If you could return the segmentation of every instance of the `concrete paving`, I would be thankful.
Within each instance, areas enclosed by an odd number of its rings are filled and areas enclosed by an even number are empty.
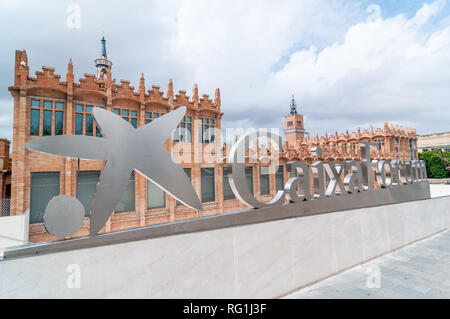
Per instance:
[[[353,268],[285,296],[285,298],[295,299],[310,298],[343,298],[347,299],[376,298],[402,298],[406,299],[415,298],[450,298],[450,229],[418,242],[417,242]]]

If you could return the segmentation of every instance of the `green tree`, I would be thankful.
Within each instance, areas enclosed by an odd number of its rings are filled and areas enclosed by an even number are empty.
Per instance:
[[[419,159],[425,161],[426,166],[427,170],[427,174],[429,178],[443,178],[450,177],[450,171],[445,169],[446,165],[441,158],[441,154],[440,150],[433,150],[431,151],[426,151],[419,154]],[[448,161],[450,161],[450,152],[444,152],[444,158]]]

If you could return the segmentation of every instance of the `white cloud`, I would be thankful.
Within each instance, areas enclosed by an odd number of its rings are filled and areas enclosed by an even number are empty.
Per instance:
[[[182,2],[177,12],[176,36],[172,40],[172,55],[187,65],[194,81],[199,83],[200,90],[212,93],[215,87],[221,87],[224,116],[223,126],[231,126],[246,123],[251,126],[278,127],[283,125],[282,117],[288,112],[289,97],[292,93],[296,95],[300,110],[308,116],[307,129],[315,133],[341,131],[359,126],[367,128],[367,123],[379,124],[388,121],[416,127],[422,133],[449,129],[445,116],[450,119],[448,104],[450,94],[446,88],[450,83],[450,42],[448,22],[438,30],[425,27],[432,18],[438,16],[446,2],[440,0],[424,4],[411,19],[403,13],[386,19],[373,10],[365,11],[358,2],[351,9],[340,2],[319,1],[243,2],[186,0]],[[285,65],[274,71],[273,66],[289,52]],[[347,18],[355,23],[345,23]]]
[[[147,85],[156,84],[165,89],[168,78],[173,78],[175,89],[186,89],[190,95],[194,83],[198,82],[200,94],[208,93],[212,96],[216,87],[221,89],[224,116],[222,126],[255,127],[282,127],[292,92],[296,96],[300,111],[305,114],[305,126],[312,134],[338,131],[390,121],[416,127],[420,133],[449,130],[450,66],[450,18],[441,16],[445,3],[440,0],[423,5],[410,19],[406,13],[388,17],[381,4],[382,16],[373,10],[366,11],[368,1],[316,0],[287,0],[283,1],[183,0],[160,3],[129,0],[124,11],[125,4],[108,5],[80,0],[82,25],[81,29],[67,29],[66,24],[66,3],[12,3],[0,0],[0,28],[6,35],[0,48],[0,121],[12,121],[12,101],[6,87],[12,85],[14,50],[26,47],[32,71],[40,69],[40,65],[51,65],[64,78],[69,58],[73,58],[77,78],[86,72],[93,72],[93,59],[98,56],[100,36],[105,30],[109,56],[113,62],[113,78],[131,80],[132,85],[137,86],[140,73],[144,71]],[[19,18],[22,22],[9,31],[9,23]],[[7,137],[9,128],[0,124],[0,134]]]
[[[450,110],[449,104],[450,96],[450,25],[441,30],[427,32],[420,29],[442,6],[442,0],[434,3],[424,5],[413,18],[408,19],[403,15],[359,23],[349,28],[342,43],[335,43],[319,51],[313,47],[295,52],[282,70],[273,74],[266,85],[285,96],[292,91],[298,92],[300,103],[305,102],[308,106],[306,110],[315,119],[344,119],[342,124],[352,127],[370,122],[392,121],[402,124],[408,124],[418,128],[420,132],[431,132],[441,130],[449,130]],[[334,132],[334,126],[328,127],[326,120],[323,124],[316,122],[315,130]],[[345,127],[336,127],[341,130]]]

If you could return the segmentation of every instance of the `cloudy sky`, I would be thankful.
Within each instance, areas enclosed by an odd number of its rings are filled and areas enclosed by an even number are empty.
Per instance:
[[[371,125],[382,127],[385,121],[416,128],[419,134],[450,131],[450,4],[444,1],[392,0],[351,0],[239,1],[227,0],[134,1],[39,1],[0,0],[0,136],[12,138],[12,98],[7,89],[13,82],[14,50],[26,48],[32,75],[44,65],[53,66],[64,80],[69,59],[73,59],[76,79],[95,71],[93,60],[99,56],[101,35],[107,38],[108,57],[113,61],[113,78],[130,80],[136,88],[141,71],[145,74],[146,86],[159,85],[165,89],[169,78],[173,79],[175,90],[185,89],[191,95],[193,84],[198,83],[200,93],[213,95],[216,87],[220,88],[224,115],[222,127],[251,127],[282,128],[284,115],[288,113],[291,93],[295,95],[299,111],[304,114],[306,130],[314,135],[367,127]]]

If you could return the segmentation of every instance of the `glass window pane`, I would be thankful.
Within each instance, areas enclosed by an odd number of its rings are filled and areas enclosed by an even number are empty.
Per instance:
[[[249,166],[250,167],[245,167],[245,171],[246,179],[248,186],[252,195],[254,195],[253,184],[253,167]]]
[[[48,203],[53,197],[59,195],[60,191],[60,181],[59,172],[38,172],[34,173],[31,173],[30,192],[30,224],[41,222],[43,222],[43,216]]]
[[[55,108],[58,109],[62,109],[63,111],[64,107],[64,103],[62,102],[55,102]]]
[[[129,122],[129,118],[127,117],[122,117],[125,121]]]
[[[129,115],[129,111],[125,109],[122,110],[122,115],[124,116],[128,116]]]
[[[92,105],[86,105],[86,112],[92,112],[93,105],[92,107]]]
[[[187,125],[187,142],[191,143],[192,141],[192,130],[191,125],[189,122]]]
[[[179,142],[179,128],[177,127],[173,132],[173,141],[175,142]]]
[[[211,119],[210,122],[210,124],[214,124],[214,119]]]
[[[46,108],[52,108],[52,102],[50,101],[44,101],[43,103],[43,107]]]
[[[147,180],[147,207],[148,209],[161,208],[165,207],[165,192],[159,187],[153,183],[151,181]]]
[[[52,114],[52,111],[48,110],[44,110],[43,113],[43,135],[51,135]]]
[[[32,109],[30,115],[30,136],[39,136],[40,114],[40,110],[38,109]]]
[[[185,173],[191,182],[191,168],[183,168],[183,169]],[[183,205],[182,203],[177,200],[176,203],[176,205]]]
[[[210,133],[209,131],[210,137],[210,143],[213,143],[215,139],[214,130],[214,126],[210,126]]]
[[[223,182],[224,200],[233,199],[235,198],[235,196],[232,190],[229,182],[228,173],[228,167],[223,167]]]
[[[95,193],[97,183],[98,183],[100,175],[100,171],[80,171],[77,175],[76,197],[78,198],[83,205],[85,209],[85,216],[87,217],[89,216],[90,206]]]
[[[55,135],[62,135],[63,133],[64,114],[64,112],[62,111],[56,111],[55,114]]]
[[[192,122],[192,120],[191,116],[187,116],[187,122]]]
[[[181,126],[180,131],[180,140],[181,142],[185,141],[185,123],[181,123],[180,126]]]
[[[215,200],[215,191],[214,172],[214,168],[201,168],[201,184],[202,198],[202,202],[210,202]]]
[[[147,124],[151,122],[151,119],[146,119],[145,122]]]
[[[76,104],[76,108],[75,106],[77,112],[83,112],[84,108],[84,105],[80,104]]]
[[[276,172],[276,190],[283,190],[284,188],[284,168],[283,166],[279,166]]]
[[[269,171],[268,167],[260,167],[260,195],[266,195],[270,193],[270,186],[269,175]]]
[[[135,209],[135,187],[134,170],[131,174],[129,182],[127,188],[123,194],[120,201],[117,205],[115,209],[115,212],[121,212],[134,211]]]
[[[131,118],[131,123],[134,128],[137,128],[137,119],[135,118]]]
[[[150,112],[146,112],[145,114],[145,118],[151,118],[152,117],[152,113]]]
[[[204,127],[204,133],[203,131],[204,137],[204,143],[209,143],[209,127],[210,126],[206,125]]]
[[[75,134],[78,135],[82,135],[83,133],[83,114],[79,113],[76,113],[75,116]]]
[[[34,107],[40,107],[40,100],[31,100],[31,106]]]
[[[137,117],[137,111],[133,111],[135,110],[131,111],[131,116],[136,117]]]
[[[153,113],[153,117],[154,119],[159,118],[159,113]]]
[[[119,115],[120,115],[120,109],[116,108],[112,111],[116,114]]]
[[[93,119],[91,114],[86,114],[85,117],[86,122],[85,125],[86,125],[85,130],[85,135],[92,136],[93,136]]]
[[[102,134],[98,127],[96,127],[96,136],[98,137],[102,137]]]

